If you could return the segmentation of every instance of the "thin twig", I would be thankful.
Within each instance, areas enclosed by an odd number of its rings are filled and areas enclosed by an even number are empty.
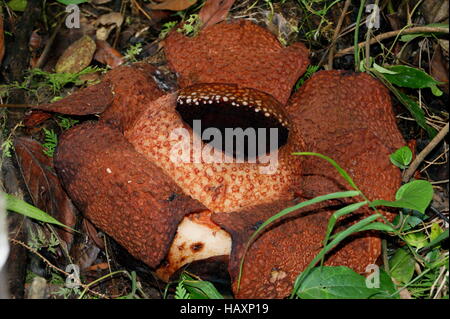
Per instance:
[[[403,178],[403,182],[405,182],[409,181],[417,169],[418,167],[428,154],[433,150],[435,146],[439,144],[449,131],[449,123],[447,123],[441,130],[430,142],[418,155],[408,168],[404,173]]]
[[[22,242],[18,240],[12,238],[8,239],[13,243],[17,245],[19,245],[25,248],[39,257],[45,263],[51,268],[61,273],[67,277],[71,275],[65,271],[52,264],[52,263],[36,250]],[[90,284],[86,285],[81,283],[80,285],[85,289],[86,289],[91,293],[105,299],[109,299],[109,297],[105,295],[89,289]]]
[[[149,20],[152,21],[152,19],[148,13],[142,8],[136,0],[131,0],[132,3],[138,10],[139,11]]]
[[[335,44],[337,40],[342,27],[343,22],[350,4],[351,4],[351,0],[346,0],[340,16],[335,30],[333,36],[329,51],[327,67],[328,71],[329,70],[333,69],[333,61],[335,50]]]
[[[449,28],[431,27],[413,27],[413,28],[397,30],[388,32],[378,35],[370,40],[369,43],[370,45],[381,41],[385,39],[391,38],[399,35],[400,34],[426,33],[444,33],[449,34]],[[354,50],[354,46],[347,48],[342,50],[336,53],[335,57],[339,57],[348,54],[352,53]],[[365,41],[358,44],[358,48],[362,48],[366,45],[366,41]]]
[[[51,36],[47,42],[45,47],[36,64],[34,68],[41,68],[44,64],[46,60],[57,34],[59,31],[67,15],[64,15],[60,20],[57,25]]]

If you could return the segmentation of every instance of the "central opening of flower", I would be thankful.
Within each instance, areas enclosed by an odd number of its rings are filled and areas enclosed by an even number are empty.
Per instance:
[[[246,161],[258,158],[263,155],[267,155],[286,144],[289,133],[288,121],[279,104],[274,98],[267,94],[250,88],[241,88],[231,84],[199,84],[181,90],[178,97],[176,109],[182,118],[204,142],[234,158]]]

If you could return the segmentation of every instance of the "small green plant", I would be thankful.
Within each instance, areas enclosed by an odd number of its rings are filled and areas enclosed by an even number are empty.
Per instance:
[[[178,22],[174,21],[169,21],[171,22],[167,22],[162,25],[162,28],[160,33],[159,36],[160,39],[165,39],[169,32],[176,26]]]
[[[131,46],[127,50],[124,57],[126,60],[133,63],[138,61],[137,57],[142,51],[142,43],[139,42]]]
[[[9,138],[5,140],[4,141],[1,145],[2,155],[3,157],[7,157],[10,158],[11,156],[11,151],[13,148],[13,143],[12,139]]]
[[[212,283],[195,278],[189,274],[185,271],[181,273],[175,292],[175,299],[222,299],[224,298],[217,290]],[[166,288],[166,294],[169,286],[169,284]]]
[[[45,137],[45,142],[43,145],[43,153],[49,157],[53,157],[58,141],[57,134],[51,129],[49,130],[45,128],[43,128],[44,133]]]
[[[317,72],[320,67],[321,66],[315,65],[309,65],[304,75],[299,79],[295,85],[294,90],[295,91],[296,91],[302,86],[304,82],[310,78],[315,72]]]
[[[69,129],[79,122],[79,120],[74,119],[58,115],[57,118],[57,123],[59,127],[63,130],[67,130]]]
[[[408,167],[412,160],[412,152],[408,146],[405,146],[400,148],[390,155],[390,160],[392,164],[400,168],[400,169],[404,169]]]
[[[28,85],[29,84],[33,87],[38,87],[46,84],[50,86],[54,93],[60,92],[65,85],[70,84],[80,85],[83,83],[80,79],[80,76],[83,75],[98,72],[103,70],[97,67],[88,66],[88,67],[77,73],[55,73],[47,72],[37,68],[31,69],[29,74],[23,83],[19,85],[19,88],[30,89]]]
[[[37,251],[44,248],[48,250],[48,251],[52,253],[56,253],[56,247],[58,247],[60,243],[57,237],[52,233],[51,234],[49,238],[48,239],[44,232],[40,228],[36,228],[37,230],[36,232],[31,229],[30,232],[30,238],[28,244],[29,246]]]
[[[200,31],[201,23],[201,21],[198,14],[191,14],[184,22],[181,27],[176,31],[183,33],[184,35],[193,37],[194,36]]]

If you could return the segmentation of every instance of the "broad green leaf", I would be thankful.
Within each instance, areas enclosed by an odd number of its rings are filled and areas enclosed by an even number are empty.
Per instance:
[[[225,299],[217,290],[211,282],[199,280],[196,280],[190,276],[185,273],[181,273],[183,274],[179,277],[183,280],[183,285],[189,293],[189,298],[192,299]]]
[[[397,72],[392,71],[380,66],[381,65],[379,65],[375,63],[373,63],[373,68],[377,71],[384,74],[397,74]]]
[[[10,9],[14,11],[22,12],[25,11],[27,4],[27,0],[12,0],[7,3],[7,4]]]
[[[414,267],[416,262],[413,256],[405,249],[399,248],[392,257],[389,261],[389,265],[391,276],[398,281],[405,284],[411,280],[414,273]]]
[[[404,236],[405,241],[410,245],[415,247],[418,249],[425,247],[428,243],[428,239],[425,233],[421,232],[417,232],[413,233],[410,233]]]
[[[366,282],[366,278],[347,267],[341,266],[335,267],[326,266],[314,268],[311,272],[309,276],[305,279],[297,292],[297,296],[303,299],[364,299],[380,297],[389,298],[387,297],[396,291],[391,281],[390,286],[387,280],[380,280],[380,288],[368,288]]]
[[[376,200],[369,204],[370,207],[381,206],[404,208],[415,210],[425,214],[425,211],[432,199],[433,194],[433,190],[432,185],[428,181],[420,180],[415,180],[400,187],[396,194],[396,201]]]
[[[390,159],[393,164],[398,167],[402,169],[405,169],[411,163],[412,157],[412,153],[409,147],[407,146],[403,146],[390,155]]]
[[[385,73],[384,75],[387,80],[392,83],[398,86],[403,87],[418,89],[430,88],[434,95],[438,96],[442,95],[442,91],[439,90],[436,85],[442,83],[433,79],[432,77],[422,70],[403,65],[395,65],[387,68],[387,69],[396,73],[397,74],[393,74]]]
[[[64,227],[73,230],[73,229],[61,223],[57,220],[43,211],[11,195],[4,193],[3,194],[6,200],[6,210],[10,210],[23,215],[37,220],[45,223],[49,223]]]

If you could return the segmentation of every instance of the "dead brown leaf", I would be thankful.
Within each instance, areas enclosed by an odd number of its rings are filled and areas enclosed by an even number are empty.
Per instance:
[[[121,53],[109,45],[109,43],[103,40],[96,40],[97,49],[94,56],[94,59],[101,63],[105,64],[111,67],[112,68],[114,68],[124,63],[124,59]]]
[[[430,68],[431,74],[437,81],[445,83],[439,86],[445,91],[447,95],[449,92],[449,78],[448,71],[449,73],[448,64],[448,58],[445,58],[441,48],[438,43],[432,57]]]
[[[225,20],[232,5],[234,4],[235,0],[207,0],[205,4],[202,8],[199,13],[199,17],[203,24],[202,24],[204,29],[208,26],[213,25],[222,21]]]
[[[58,73],[77,73],[84,69],[91,63],[94,53],[96,49],[96,45],[93,39],[89,36],[85,35],[67,48],[58,60],[54,70]]]
[[[425,18],[426,22],[430,24],[431,23],[443,22],[448,21],[449,15],[449,0],[425,0],[421,5],[421,12]]]
[[[164,0],[159,3],[154,4],[150,4],[149,7],[154,10],[166,10],[177,11],[184,10],[191,6],[197,2],[197,0]]]
[[[40,209],[46,212],[61,222],[70,227],[74,228],[76,221],[76,210],[71,201],[63,189],[55,172],[54,172],[52,159],[44,154],[42,145],[33,139],[22,137],[18,137],[15,141],[14,145],[17,161],[27,189],[34,205]],[[73,233],[66,229],[58,228],[57,230],[60,237],[70,248],[73,238]]]
[[[50,118],[52,117],[52,114],[50,113],[38,110],[34,110],[30,113],[25,115],[24,120],[23,119],[24,125],[28,128],[33,128]]]
[[[98,28],[96,31],[96,39],[100,40],[104,40],[106,41],[109,36],[109,35],[113,29],[118,28],[123,24],[124,18],[122,14],[118,12],[110,12],[112,13],[105,14],[100,16],[97,20],[95,24]]]

